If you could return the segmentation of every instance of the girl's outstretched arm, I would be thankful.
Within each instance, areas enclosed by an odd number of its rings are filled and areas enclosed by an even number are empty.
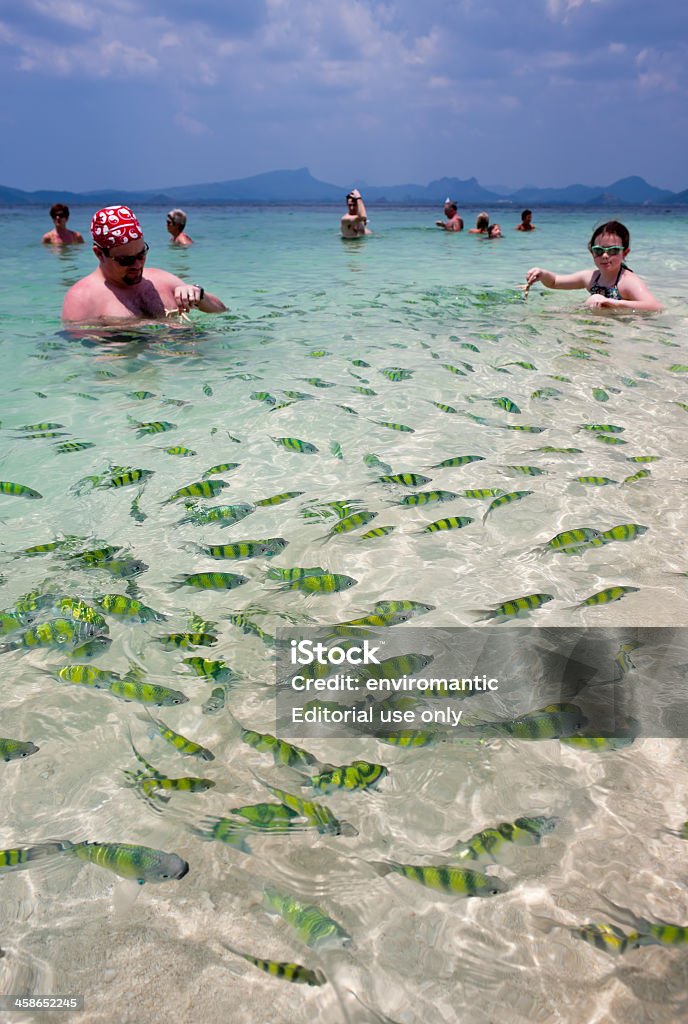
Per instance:
[[[546,287],[552,289],[575,289],[588,288],[593,271],[584,270],[568,275],[555,274],[551,271],[537,267],[529,269],[526,275],[526,288],[528,289],[539,280]]]

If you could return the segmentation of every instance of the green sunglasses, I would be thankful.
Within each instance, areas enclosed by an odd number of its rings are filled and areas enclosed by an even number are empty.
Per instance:
[[[594,257],[598,257],[606,253],[610,255],[617,255],[624,252],[624,247],[620,245],[616,245],[605,247],[597,245],[592,245],[590,249],[591,252]]]

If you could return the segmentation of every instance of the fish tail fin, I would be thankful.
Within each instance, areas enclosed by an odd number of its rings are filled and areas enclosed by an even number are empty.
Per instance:
[[[251,768],[248,768],[250,772],[256,780],[258,782],[267,789],[272,790],[272,784],[267,781],[260,776]]]
[[[68,852],[72,846],[71,842],[67,840],[52,840],[37,844],[29,848],[27,852],[27,859],[31,862]]]
[[[138,720],[148,724],[154,723],[157,725],[161,724],[159,720],[154,717],[148,709],[144,707],[142,711],[135,716]]]
[[[537,929],[543,934],[548,935],[557,928],[567,927],[562,923],[543,916],[531,914],[530,919]]]
[[[225,710],[230,722],[231,734],[230,738],[234,741],[240,740],[241,733],[244,728],[228,706]]]
[[[246,954],[241,951],[230,944],[226,942],[221,942],[220,945],[227,950],[233,954],[240,957],[245,958]]]
[[[395,871],[396,865],[387,862],[377,861],[366,861],[369,867],[371,867],[378,876],[383,877]]]
[[[146,673],[142,666],[130,660],[127,672],[123,678],[129,681],[142,681],[146,678]]]
[[[55,840],[53,841],[49,841],[43,844],[38,844],[34,849],[42,850],[43,848],[47,848],[46,855],[62,853],[72,853],[77,845],[78,845],[69,840]]]
[[[634,914],[629,908],[625,908],[615,903],[603,893],[599,894],[606,907],[610,909],[620,922],[626,925],[630,926],[637,930],[647,928],[650,922],[645,919]]]
[[[209,817],[204,819],[196,825],[188,825],[188,830],[191,834],[204,841],[211,841],[215,838],[213,828],[219,820],[218,818]]]

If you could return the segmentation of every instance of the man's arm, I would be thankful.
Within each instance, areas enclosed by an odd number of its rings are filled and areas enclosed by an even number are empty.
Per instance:
[[[163,306],[168,311],[173,302],[178,312],[187,312],[192,308],[196,308],[206,313],[218,313],[225,312],[227,308],[219,298],[210,293],[206,293],[203,287],[198,284],[188,284],[175,275],[157,268],[150,268],[146,273],[146,278],[154,287],[158,293]]]
[[[360,222],[360,221],[367,222],[367,214],[364,202],[360,194],[357,189],[354,189],[350,196],[356,200],[357,208],[355,219]]]
[[[69,289],[64,298],[62,313],[62,319],[65,321],[83,321],[94,315],[91,310],[90,297],[90,289],[85,285],[85,281],[83,280],[78,282]]]
[[[205,313],[223,313],[228,309],[219,298],[212,294],[207,292],[199,285],[187,284],[180,281],[174,290],[174,298],[179,312],[188,312],[190,308],[196,308]]]

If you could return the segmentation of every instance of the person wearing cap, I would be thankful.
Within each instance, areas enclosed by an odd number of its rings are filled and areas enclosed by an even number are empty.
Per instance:
[[[67,223],[70,213],[69,208],[66,204],[60,203],[54,203],[50,209],[50,215],[54,224],[54,229],[43,235],[42,240],[42,244],[49,244],[59,246],[73,244],[84,244],[84,237],[77,231],[73,231],[67,228]]]
[[[355,188],[346,196],[347,208],[348,212],[341,219],[341,236],[346,239],[356,239],[372,233],[367,227],[367,215],[365,206],[359,191]]]
[[[187,220],[187,216],[184,210],[178,209],[173,209],[167,214],[166,223],[167,229],[171,237],[171,243],[175,245],[186,246],[193,244],[193,240],[186,234],[184,230]]]
[[[109,319],[162,319],[170,313],[187,313],[192,307],[207,313],[222,313],[227,309],[222,301],[196,284],[188,284],[169,272],[145,266],[149,247],[145,241],[141,225],[129,207],[119,205],[107,207],[96,212],[91,223],[94,253],[98,261],[98,268],[71,287],[65,296],[62,314],[64,321],[75,322]]]
[[[446,231],[457,232],[462,231],[464,226],[462,218],[458,214],[458,207],[456,202],[447,197],[444,206],[444,214],[447,219],[446,221],[435,221],[436,225]]]

